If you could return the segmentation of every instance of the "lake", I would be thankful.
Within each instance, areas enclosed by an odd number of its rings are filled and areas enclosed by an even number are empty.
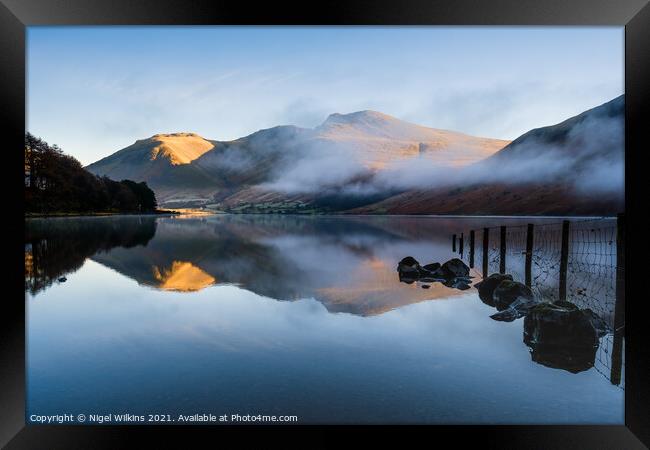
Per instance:
[[[624,389],[608,378],[607,354],[604,336],[593,365],[577,371],[562,365],[563,354],[550,363],[540,363],[523,340],[523,319],[505,322],[490,319],[496,310],[479,299],[476,288],[461,290],[440,284],[401,283],[395,267],[402,258],[411,255],[423,264],[454,259],[451,236],[459,231],[490,226],[527,224],[532,219],[371,216],[214,215],[210,216],[129,216],[26,219],[27,416],[62,414],[113,414],[147,415],[156,413],[177,423],[178,415],[295,415],[298,423],[537,424],[624,424]],[[562,219],[533,219],[532,223],[558,223]],[[472,268],[473,282],[480,281],[480,274]]]

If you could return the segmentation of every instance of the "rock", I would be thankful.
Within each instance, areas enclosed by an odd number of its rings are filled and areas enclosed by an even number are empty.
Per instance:
[[[492,297],[497,310],[502,311],[506,309],[519,298],[523,297],[524,298],[532,301],[533,295],[532,290],[522,283],[509,280],[502,280],[494,290]]]
[[[518,311],[513,308],[508,308],[504,310],[496,313],[489,317],[497,321],[511,322],[521,317]]]
[[[431,283],[444,281],[446,281],[429,275],[418,278],[420,279],[418,280],[423,283]]]
[[[568,301],[564,300],[558,300],[552,303],[555,305],[569,310],[578,310],[579,308],[574,304]]]
[[[58,281],[61,282],[66,282],[67,280],[67,278],[65,277],[62,277],[58,278]]]
[[[565,370],[575,374],[589,369],[594,366],[597,348],[596,346],[584,347],[565,347],[550,345],[551,346],[541,345],[536,345],[531,352],[531,359],[537,363],[552,368]]]
[[[493,294],[495,289],[502,281],[507,280],[513,281],[512,275],[506,274],[499,274],[495,273],[486,278],[479,282],[474,285],[478,290],[479,298],[486,304],[490,306],[495,306],[493,298]]]
[[[399,273],[399,279],[404,282],[411,283],[419,279],[421,275],[420,270],[422,269],[419,264],[417,260],[409,256],[402,259],[398,264],[397,270]]]
[[[398,264],[397,269],[400,281],[409,284],[416,282],[425,283],[441,282],[446,286],[462,290],[470,289],[471,276],[469,278],[469,269],[460,259],[453,259],[442,265],[438,262],[421,266],[415,258],[409,256],[402,259]],[[422,288],[428,289],[431,285],[426,285]]]
[[[403,271],[409,269],[409,268],[417,270],[420,266],[419,262],[414,258],[410,256],[408,256],[404,258],[398,263],[398,271]]]
[[[444,281],[443,284],[447,287],[453,288],[461,290],[465,290],[470,289],[467,279],[459,278],[453,278]]]
[[[423,265],[423,269],[424,269],[430,272],[436,272],[441,266],[441,264],[437,262],[434,263]]]
[[[599,342],[598,331],[594,325],[593,311],[587,310],[580,310],[575,305],[567,306],[550,303],[541,303],[532,307],[524,320],[524,342],[530,346],[542,345],[546,346],[575,347],[591,347],[598,346]]]
[[[590,369],[594,364],[596,351],[599,345],[599,337],[607,330],[607,326],[602,319],[589,309],[580,310],[576,305],[566,301],[559,301],[554,303],[540,303],[531,308],[524,321],[524,342],[532,349],[531,356],[534,361],[548,367],[563,369],[575,373]]]
[[[418,280],[419,279],[417,273],[418,272],[412,273],[407,273],[399,272],[399,281],[407,284],[411,284]]]
[[[419,266],[418,271],[420,278],[435,278],[434,275],[434,273],[422,267],[420,267]]]
[[[518,297],[508,308],[490,316],[493,320],[510,322],[527,315],[532,308],[539,303],[534,298]]]
[[[452,274],[453,277],[469,277],[470,270],[468,266],[461,260],[457,258],[454,258],[441,265],[440,269],[443,273],[447,273]]]
[[[430,286],[425,284],[421,286],[423,287],[421,288],[425,289],[429,289],[430,287]]]
[[[592,310],[588,308],[580,310],[576,305],[568,301],[562,300],[558,300],[553,303],[554,305],[573,311],[580,311],[587,317],[594,327],[597,333],[598,337],[602,337],[611,332],[612,331],[610,327],[602,317],[601,317]]]

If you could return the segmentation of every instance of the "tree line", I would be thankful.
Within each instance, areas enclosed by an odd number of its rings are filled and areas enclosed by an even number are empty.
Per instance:
[[[75,213],[104,212],[152,212],[156,210],[157,204],[154,192],[143,182],[137,183],[130,180],[115,181],[105,177],[99,177],[84,169],[81,163],[73,157],[65,154],[58,146],[49,144],[43,140],[26,132],[25,139],[25,191],[26,213]]]

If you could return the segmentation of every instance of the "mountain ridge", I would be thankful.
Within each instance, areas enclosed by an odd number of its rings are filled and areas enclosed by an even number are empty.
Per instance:
[[[452,184],[432,189],[413,189],[349,211],[358,214],[427,214],[433,211],[439,214],[528,215],[613,215],[624,210],[624,94],[554,125],[536,128],[525,133],[491,156],[470,166],[468,171],[482,179]]]
[[[365,110],[346,114],[332,113],[316,128],[303,128],[291,125],[282,125],[260,130],[243,137],[229,141],[211,140],[190,132],[162,133],[143,139],[87,166],[91,172],[117,179],[126,177],[140,181],[146,181],[156,192],[162,204],[189,198],[207,204],[231,191],[272,183],[280,179],[295,166],[310,161],[317,161],[325,157],[347,159],[353,163],[345,182],[374,173],[395,162],[424,156],[441,164],[464,165],[483,158],[506,145],[509,141],[475,137],[457,132],[436,129],[410,123],[376,111]],[[337,169],[330,166],[330,172],[335,173]]]
[[[623,208],[624,95],[555,124],[533,129],[511,141],[477,137],[454,131],[431,128],[407,122],[377,111],[364,110],[346,114],[334,113],[313,129],[282,125],[260,130],[232,141],[208,140],[194,133],[157,134],[134,144],[87,167],[96,174],[147,182],[155,190],[161,204],[167,207],[202,206],[232,212],[275,213],[442,214],[614,214]],[[200,148],[185,148],[177,140],[194,140]]]

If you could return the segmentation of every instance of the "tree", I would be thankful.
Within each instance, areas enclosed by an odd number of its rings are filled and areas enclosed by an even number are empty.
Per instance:
[[[64,154],[60,148],[55,145],[51,146],[41,139],[26,132],[25,141],[25,191],[26,211],[43,213],[54,212],[96,212],[113,211],[120,212],[150,212],[156,210],[157,204],[154,192],[143,182],[139,183],[129,180],[115,181],[105,177],[98,177],[84,169],[80,162],[71,156]]]

